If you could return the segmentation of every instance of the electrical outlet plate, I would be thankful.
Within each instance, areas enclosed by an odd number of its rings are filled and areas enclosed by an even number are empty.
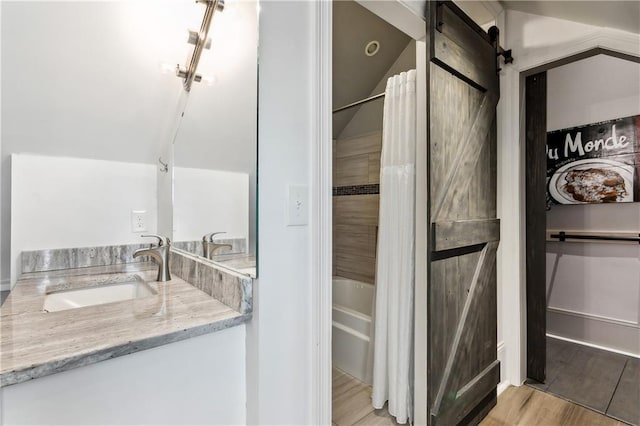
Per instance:
[[[288,190],[288,226],[303,226],[308,224],[308,187],[304,185],[289,185]]]
[[[136,233],[143,232],[147,232],[148,215],[146,210],[132,210],[131,213],[131,228],[132,232]]]

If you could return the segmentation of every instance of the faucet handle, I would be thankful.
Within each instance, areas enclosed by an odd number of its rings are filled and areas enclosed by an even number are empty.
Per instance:
[[[224,234],[226,234],[226,232],[212,232],[214,233],[205,234],[203,237],[203,242],[205,242],[208,240],[209,242],[213,242],[213,239],[215,235]]]
[[[159,235],[153,234],[148,234],[144,235],[141,235],[141,237],[145,237],[157,238],[158,240],[158,246],[170,245],[171,243],[170,239],[168,237],[164,237]]]

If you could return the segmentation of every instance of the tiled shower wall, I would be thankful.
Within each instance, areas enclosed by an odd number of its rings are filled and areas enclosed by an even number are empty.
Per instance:
[[[334,275],[370,283],[375,283],[376,248],[378,221],[380,160],[382,134],[378,131],[333,141],[333,271]]]

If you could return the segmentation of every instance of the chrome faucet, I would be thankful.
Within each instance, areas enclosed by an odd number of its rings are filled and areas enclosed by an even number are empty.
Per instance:
[[[153,237],[158,239],[158,245],[154,247],[139,249],[134,252],[133,257],[134,258],[141,256],[150,256],[158,263],[158,269],[157,282],[165,282],[171,280],[171,277],[169,268],[170,252],[171,243],[170,238],[152,234],[153,235],[141,235],[141,237]]]
[[[202,239],[203,253],[203,257],[210,259],[217,250],[224,248],[232,249],[232,245],[228,244],[222,244],[214,242],[213,240],[215,236],[220,234],[224,234],[227,232],[215,232],[213,233],[205,234]]]

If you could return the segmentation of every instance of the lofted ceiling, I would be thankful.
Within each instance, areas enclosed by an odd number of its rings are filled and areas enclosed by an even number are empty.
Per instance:
[[[500,3],[496,1],[494,2],[489,2],[473,0],[453,0],[456,5],[461,9],[479,25],[481,26],[494,21],[496,12],[501,8]],[[490,7],[492,5],[495,7]]]
[[[393,26],[352,0],[334,0],[333,5],[333,109],[370,96],[373,90],[410,41],[408,36]],[[538,1],[516,0],[454,0],[456,4],[480,25],[485,27],[491,24],[496,16],[504,9],[545,16],[636,33],[640,33],[640,0],[626,1],[594,1],[574,0],[558,1],[554,0]],[[358,111],[357,107],[333,115],[334,135],[339,134]],[[381,45],[379,53],[372,57],[366,56],[364,51],[367,43],[376,39]]]
[[[411,39],[407,35],[358,4],[354,1],[333,1],[333,109],[370,96],[371,92],[408,44]],[[357,112],[359,108],[352,108],[343,112],[337,113],[333,115],[334,134],[339,134]],[[374,56],[366,56],[365,51],[366,44],[374,39],[380,43],[379,52]]]
[[[502,5],[507,9],[582,23],[596,26],[612,28],[635,33],[640,33],[640,1],[584,1],[580,0],[570,1],[524,1],[502,0]]]
[[[610,28],[640,34],[640,0],[626,1],[612,0],[608,1],[596,0],[546,0],[540,1],[518,0],[455,0],[453,1],[481,26],[493,21],[495,16],[503,9],[511,10],[581,23],[596,26]]]

